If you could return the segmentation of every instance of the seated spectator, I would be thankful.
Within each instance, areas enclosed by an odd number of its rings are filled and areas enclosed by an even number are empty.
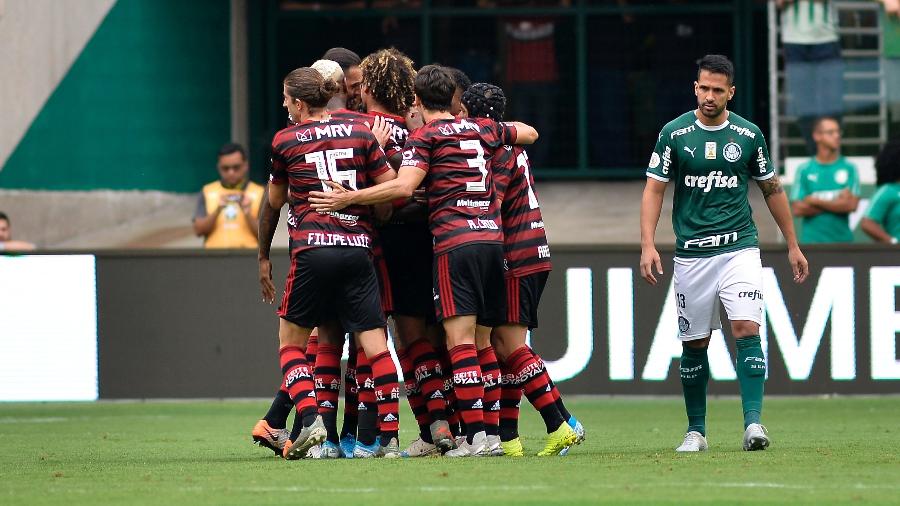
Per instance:
[[[896,244],[900,241],[900,139],[895,139],[884,146],[876,159],[877,184],[879,188],[873,197],[865,216],[862,220],[860,225],[863,231],[876,241],[881,243]]]
[[[813,128],[813,136],[816,146],[816,155],[798,168],[791,194],[793,215],[802,217],[801,244],[853,242],[853,234],[849,225],[849,214],[857,209],[859,201],[859,177],[856,167],[840,155],[841,137],[840,125],[836,119],[831,117],[822,117],[815,122]]]
[[[257,248],[258,214],[264,191],[263,187],[248,180],[249,167],[244,148],[238,144],[230,143],[219,149],[217,166],[220,179],[203,187],[193,219],[193,227],[196,234],[205,238],[204,246],[208,248]]]
[[[9,217],[4,213],[0,211],[0,252],[5,251],[29,251],[35,249],[35,245],[24,241],[13,240],[12,236],[11,223]]]

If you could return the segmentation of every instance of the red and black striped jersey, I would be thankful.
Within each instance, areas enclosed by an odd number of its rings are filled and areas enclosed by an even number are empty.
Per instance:
[[[490,156],[504,144],[513,144],[516,137],[515,127],[484,118],[436,119],[411,134],[405,146],[401,166],[415,167],[426,172],[425,182],[429,211],[429,224],[434,241],[434,252],[438,254],[474,242],[502,243],[503,238],[498,204],[491,175]]]
[[[404,117],[382,112],[367,113],[363,113],[345,109],[338,109],[329,113],[333,119],[337,119],[366,122],[370,127],[375,116],[380,116],[386,120],[391,130],[391,137],[384,149],[388,157],[390,157],[401,152],[404,145],[409,134]]]
[[[550,252],[530,165],[527,154],[521,146],[504,146],[496,152],[492,165],[495,185],[498,195],[502,200],[501,209],[504,237],[504,251],[507,277],[520,277],[539,272],[551,270]]]
[[[272,171],[269,180],[276,184],[288,184],[290,208],[288,223],[291,241],[291,252],[295,253],[313,247],[339,246],[372,248],[373,232],[370,206],[354,205],[336,212],[320,214],[310,208],[308,197],[311,191],[331,191],[324,181],[331,180],[353,190],[373,186],[375,178],[391,170],[384,153],[369,128],[357,122],[331,118],[324,121],[306,121],[279,131],[274,137],[272,145]]]

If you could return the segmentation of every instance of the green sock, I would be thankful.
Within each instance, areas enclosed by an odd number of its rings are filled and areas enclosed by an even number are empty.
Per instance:
[[[689,425],[687,431],[696,431],[705,436],[706,402],[707,386],[710,375],[707,348],[692,348],[683,344],[683,352],[680,365],[680,373]]]
[[[759,336],[750,336],[736,339],[737,355],[736,369],[740,387],[745,428],[752,423],[760,423],[766,368],[766,364]]]

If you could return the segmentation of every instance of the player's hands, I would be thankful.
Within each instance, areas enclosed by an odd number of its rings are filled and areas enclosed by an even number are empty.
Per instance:
[[[262,298],[263,302],[270,304],[274,304],[275,294],[275,288],[272,279],[272,268],[270,260],[266,258],[259,258],[259,279],[261,284]]]
[[[794,282],[799,283],[803,283],[807,278],[809,274],[809,266],[805,257],[798,247],[789,248],[788,257],[792,269]]]
[[[333,181],[327,180],[322,181],[326,184],[333,190],[328,192],[313,191],[309,193],[309,202],[312,209],[320,213],[325,213],[342,209],[347,207],[352,204],[352,193],[341,185]]]
[[[642,248],[640,264],[641,275],[647,283],[654,286],[658,284],[658,281],[653,272],[654,266],[658,275],[662,275],[663,273],[660,256],[654,246],[650,248]]]
[[[387,121],[381,116],[375,116],[372,124],[366,123],[370,128],[380,146],[383,148],[391,138],[391,129]]]

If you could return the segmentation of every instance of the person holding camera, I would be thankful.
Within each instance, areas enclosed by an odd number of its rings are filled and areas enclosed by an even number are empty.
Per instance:
[[[220,179],[204,186],[201,192],[193,219],[193,229],[197,236],[203,236],[205,248],[257,248],[258,219],[259,209],[264,193],[264,188],[248,179],[249,166],[244,149],[240,144],[229,143],[219,148],[217,166]]]

